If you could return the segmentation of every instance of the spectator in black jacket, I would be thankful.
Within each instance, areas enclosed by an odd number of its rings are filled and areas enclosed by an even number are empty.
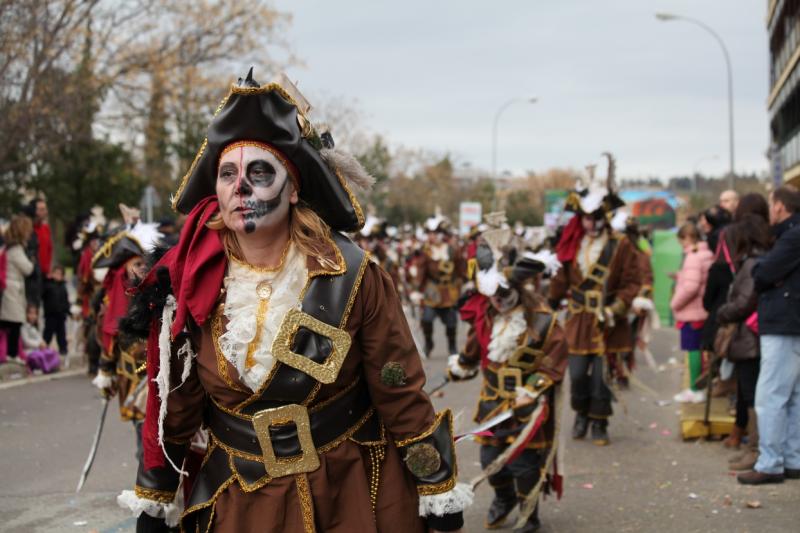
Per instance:
[[[66,283],[64,279],[64,270],[62,266],[56,266],[52,269],[51,276],[45,282],[43,292],[43,304],[45,316],[45,324],[43,336],[45,343],[49,346],[54,335],[56,336],[59,352],[62,356],[66,356],[68,350],[66,334],[66,321],[70,311],[70,305]]]
[[[753,269],[754,288],[759,294],[758,313],[761,359],[760,371],[756,389],[755,407],[759,425],[759,457],[753,470],[738,476],[739,482],[745,484],[781,483],[785,478],[800,479],[800,194],[792,187],[779,187],[770,196],[770,220],[776,240],[771,251],[758,260]]]

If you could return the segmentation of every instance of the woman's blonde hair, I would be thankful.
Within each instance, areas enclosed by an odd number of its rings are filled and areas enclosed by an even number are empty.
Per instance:
[[[290,207],[289,216],[290,238],[300,252],[307,256],[326,259],[336,263],[336,258],[331,256],[330,246],[326,246],[326,242],[331,240],[330,228],[319,216],[316,212],[301,202]],[[219,211],[207,223],[208,228],[220,232],[222,241],[227,253],[240,261],[244,261],[244,255],[234,232],[226,226]]]
[[[33,225],[32,221],[29,217],[22,215],[13,215],[5,234],[5,244],[8,246],[19,244],[24,246],[30,238],[33,231]]]

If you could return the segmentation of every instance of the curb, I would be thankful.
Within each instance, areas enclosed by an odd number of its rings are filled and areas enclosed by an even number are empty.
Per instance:
[[[87,369],[84,367],[71,369],[51,374],[47,374],[39,376],[28,377],[20,379],[13,380],[6,382],[0,382],[0,390],[4,390],[24,385],[33,384],[77,376],[86,374]]]

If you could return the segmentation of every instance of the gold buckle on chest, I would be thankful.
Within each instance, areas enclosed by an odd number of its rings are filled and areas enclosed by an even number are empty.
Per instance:
[[[262,410],[253,415],[253,425],[262,450],[264,464],[268,474],[273,478],[295,474],[312,472],[320,466],[319,457],[312,438],[308,411],[303,405],[291,404],[275,408]],[[301,453],[300,457],[278,458],[275,454],[270,433],[270,426],[289,424],[293,423],[296,427],[297,438],[300,445]]]
[[[515,350],[508,362],[508,366],[516,367],[528,372],[536,370],[540,365],[542,360],[545,356],[545,354],[542,350],[531,348],[528,346],[521,346]]]
[[[128,351],[124,351],[120,350],[120,357],[118,367],[118,374],[119,374],[127,378],[128,380],[135,381],[139,379],[136,370],[138,366],[135,355]]]
[[[446,276],[450,275],[454,272],[455,264],[453,261],[443,260],[439,262],[438,268],[440,273]]]
[[[277,360],[310,376],[324,384],[329,384],[335,381],[348,352],[352,341],[350,335],[345,331],[325,323],[293,307],[285,316],[272,344],[272,353]],[[331,352],[324,363],[316,363],[306,356],[292,351],[291,346],[297,331],[302,327],[330,339],[332,346]]]
[[[590,268],[586,278],[594,281],[597,285],[601,286],[604,284],[609,272],[609,268],[598,263],[594,263]]]
[[[499,369],[497,373],[498,395],[501,398],[508,399],[512,399],[516,398],[516,387],[523,387],[522,376],[522,371],[520,368],[504,367]],[[509,379],[513,380],[513,386],[509,391],[508,386],[508,381]]]

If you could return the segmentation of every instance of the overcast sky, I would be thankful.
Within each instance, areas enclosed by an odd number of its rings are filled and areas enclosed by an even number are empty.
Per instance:
[[[768,90],[767,0],[566,0],[472,1],[405,0],[401,2],[339,0],[335,1],[277,0],[275,6],[294,15],[287,39],[305,65],[288,71],[306,94],[342,95],[355,101],[364,114],[363,125],[395,144],[452,153],[458,161],[489,169],[491,165],[491,128],[497,108],[510,98],[537,95],[538,104],[515,104],[503,114],[499,129],[498,169],[518,172],[562,166],[581,168],[606,149],[616,154],[621,177],[682,175],[695,171],[722,175],[728,168],[726,73],[721,49],[709,34],[685,21],[659,22],[653,16],[659,10],[701,19],[715,29],[727,44],[733,65],[736,172],[763,171],[769,166],[764,154],[769,142],[766,102]]]

